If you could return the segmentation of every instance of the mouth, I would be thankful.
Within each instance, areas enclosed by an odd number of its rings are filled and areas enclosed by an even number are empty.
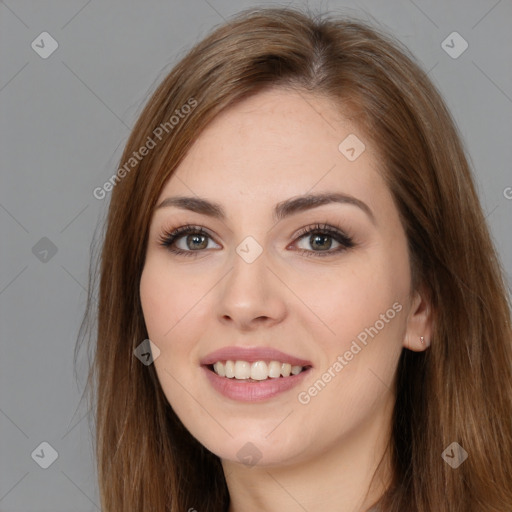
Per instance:
[[[219,349],[206,356],[200,361],[200,365],[203,370],[207,380],[214,390],[226,398],[240,402],[259,402],[273,398],[297,386],[312,370],[312,365],[310,361],[280,351],[271,347],[251,347],[232,346]]]
[[[242,382],[254,383],[271,380],[282,379],[286,379],[300,374],[306,371],[312,367],[311,365],[296,365],[289,362],[284,362],[277,360],[260,360],[251,362],[243,360],[219,360],[212,364],[205,365],[206,368],[217,375],[218,377]]]

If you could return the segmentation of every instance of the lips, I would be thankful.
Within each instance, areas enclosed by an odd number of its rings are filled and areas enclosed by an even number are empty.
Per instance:
[[[271,399],[299,385],[313,369],[310,361],[269,347],[258,347],[252,348],[231,346],[223,348],[210,353],[200,361],[202,369],[208,381],[215,390],[223,396],[232,400],[244,402],[259,402]],[[235,375],[227,375],[229,365],[254,366],[259,366],[260,364],[266,368],[269,361],[271,366],[275,367],[281,361],[281,376],[272,370],[273,375],[267,374],[259,374],[254,376],[259,380],[248,378],[248,374],[241,369],[234,369]],[[290,375],[291,367],[296,370]],[[225,375],[219,375],[219,366],[222,370],[220,373]],[[217,367],[215,372],[214,365]]]
[[[204,357],[199,363],[203,366],[207,366],[212,365],[218,361],[237,360],[250,362],[263,361],[270,361],[275,360],[290,364],[294,366],[310,367],[313,364],[309,361],[275,349],[270,347],[258,347],[252,348],[231,346],[222,348],[211,353]]]
[[[226,398],[239,402],[263,402],[274,398],[289,391],[298,386],[313,370],[309,368],[296,375],[291,375],[285,378],[268,379],[263,381],[256,382],[240,381],[219,376],[205,366],[201,366],[207,380],[215,391]]]

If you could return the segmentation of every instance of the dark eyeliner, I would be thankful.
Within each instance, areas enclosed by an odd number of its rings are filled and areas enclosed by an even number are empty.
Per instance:
[[[304,238],[309,235],[316,234],[327,235],[336,241],[341,245],[337,249],[325,251],[314,251],[303,249],[298,249],[299,253],[308,257],[311,256],[317,256],[322,257],[337,254],[355,246],[353,239],[343,231],[340,227],[334,226],[325,223],[323,224],[318,224],[304,228],[297,234],[297,240]]]
[[[186,251],[173,247],[174,242],[179,238],[185,235],[195,234],[211,238],[210,234],[205,231],[202,227],[198,226],[187,225],[171,230],[166,230],[160,235],[158,240],[159,244],[171,252],[180,255],[192,256],[201,252],[200,250],[196,251]]]
[[[337,254],[355,246],[354,240],[341,229],[341,228],[324,223],[325,224],[317,224],[302,229],[296,236],[294,243],[303,238],[309,235],[315,234],[326,235],[340,244],[340,247],[334,250],[322,251],[317,251],[302,249],[297,249],[298,252],[306,256],[321,257]],[[174,245],[175,241],[184,236],[192,234],[203,236],[208,238],[212,238],[210,234],[204,230],[201,226],[186,225],[172,230],[166,230],[160,235],[158,240],[159,244],[174,254],[189,256],[194,256],[204,251],[203,249],[197,250],[185,250],[177,249]]]

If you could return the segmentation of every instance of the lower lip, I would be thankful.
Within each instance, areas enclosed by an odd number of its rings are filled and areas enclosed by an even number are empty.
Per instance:
[[[270,378],[263,381],[255,382],[249,382],[232,378],[221,377],[203,365],[202,368],[206,373],[206,375],[214,389],[226,397],[235,400],[247,402],[257,402],[272,398],[298,385],[305,377],[312,368],[309,368],[296,375],[292,375],[288,377]]]

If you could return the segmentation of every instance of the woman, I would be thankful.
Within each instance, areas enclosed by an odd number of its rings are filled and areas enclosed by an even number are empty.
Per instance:
[[[488,233],[459,134],[438,92],[403,46],[357,19],[317,19],[292,9],[258,9],[238,15],[196,45],[176,66],[154,93],[133,129],[114,180],[101,261],[96,352],[89,383],[96,396],[97,454],[102,511],[251,511],[256,510],[397,511],[512,511],[512,362],[510,312],[499,262]]]

